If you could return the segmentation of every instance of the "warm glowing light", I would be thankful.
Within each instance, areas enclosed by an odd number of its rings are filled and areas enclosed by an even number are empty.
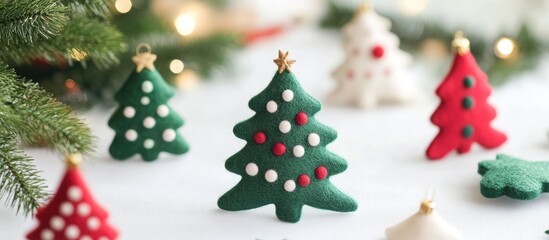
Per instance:
[[[189,90],[195,88],[200,82],[200,78],[197,73],[191,70],[185,70],[176,76],[175,81],[175,85],[176,85],[178,89],[185,90]]]
[[[408,16],[413,16],[418,15],[424,12],[427,7],[428,3],[428,0],[399,0],[398,3],[399,10],[404,14]]]
[[[502,59],[512,59],[516,56],[518,52],[518,48],[515,41],[507,37],[500,37],[496,42],[494,47],[494,51],[496,56]]]
[[[170,63],[169,66],[170,71],[173,73],[177,74],[182,72],[184,68],[184,64],[181,60],[177,59],[173,59]]]
[[[76,86],[76,82],[72,79],[67,79],[65,82],[65,87],[70,90],[75,88]]]
[[[132,3],[131,0],[117,0],[115,3],[115,7],[118,12],[122,13],[126,13],[130,11],[132,7]]]
[[[195,29],[196,25],[196,20],[191,16],[187,14],[181,14],[176,18],[175,23],[176,28],[179,33],[184,36],[190,35]]]

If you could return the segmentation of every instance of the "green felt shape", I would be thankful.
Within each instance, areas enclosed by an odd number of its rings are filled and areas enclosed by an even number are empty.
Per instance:
[[[549,192],[549,162],[531,162],[512,157],[505,155],[499,154],[495,161],[483,161],[479,163],[478,169],[478,173],[483,176],[480,184],[482,195],[488,198],[496,198],[505,195],[511,198],[522,200],[529,200],[537,198],[542,193]]]
[[[188,145],[182,137],[177,133],[177,129],[184,124],[183,119],[166,103],[174,94],[173,88],[167,84],[158,71],[153,68],[152,70],[145,68],[141,72],[133,71],[126,82],[116,94],[115,99],[120,105],[109,120],[108,125],[115,130],[116,135],[109,149],[111,156],[116,159],[121,160],[127,159],[137,153],[141,155],[144,160],[149,161],[157,160],[160,152],[166,152],[174,154],[182,154],[188,151]]]
[[[348,212],[357,210],[357,202],[339,190],[330,182],[329,177],[342,172],[348,167],[345,160],[326,149],[326,145],[335,140],[338,135],[335,131],[317,121],[314,116],[321,108],[321,104],[315,99],[304,91],[292,73],[284,71],[276,74],[266,89],[250,100],[249,107],[257,113],[253,117],[236,125],[233,131],[236,136],[247,141],[246,146],[227,160],[225,166],[227,170],[242,176],[240,182],[218,200],[218,206],[222,209],[230,211],[248,210],[270,204],[274,204],[276,208],[276,215],[282,221],[295,223],[300,220],[302,207],[306,205],[317,208],[342,212]],[[275,150],[277,145],[286,147],[285,151]],[[264,138],[256,138],[259,132],[263,134]],[[315,141],[315,134],[319,136],[320,142]],[[276,177],[271,173],[276,172]]]

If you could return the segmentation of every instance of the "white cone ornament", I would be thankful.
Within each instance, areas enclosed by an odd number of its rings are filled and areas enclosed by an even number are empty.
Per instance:
[[[377,14],[370,6],[362,5],[357,11],[353,19],[343,27],[345,60],[333,73],[337,86],[333,93],[327,99],[331,104],[352,106],[362,108],[373,108],[382,103],[402,104],[413,102],[418,98],[418,92],[417,82],[412,78],[408,68],[412,62],[411,55],[399,49],[399,38],[390,31],[391,24],[389,20]]]
[[[442,218],[435,209],[435,203],[431,200],[424,200],[421,205],[419,212],[406,219],[397,225],[387,228],[385,233],[387,240],[463,240],[461,233]]]

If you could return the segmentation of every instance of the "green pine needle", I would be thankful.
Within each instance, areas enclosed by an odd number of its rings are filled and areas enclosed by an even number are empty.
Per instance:
[[[16,213],[22,212],[26,215],[34,212],[42,203],[47,197],[45,190],[46,188],[44,180],[39,176],[39,172],[35,167],[32,159],[16,148],[16,136],[8,131],[4,128],[0,127],[0,196],[0,200],[4,199],[6,205],[16,210]],[[0,120],[1,126],[6,125]]]
[[[96,16],[104,18],[110,16],[108,5],[111,1],[109,0],[60,0],[64,5],[69,7],[74,15],[84,16],[88,15],[89,16]]]
[[[4,1],[0,2],[0,46],[4,47],[10,45],[30,44],[39,40],[48,39],[58,34],[68,22],[67,8],[60,4],[55,0],[26,0],[22,1]]]

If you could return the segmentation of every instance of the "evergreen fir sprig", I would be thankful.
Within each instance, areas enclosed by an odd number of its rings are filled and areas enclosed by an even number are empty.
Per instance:
[[[104,18],[109,16],[110,14],[108,7],[108,4],[112,1],[108,0],[60,0],[64,5],[69,7],[74,15],[84,16],[88,15],[89,16],[96,16]]]
[[[67,15],[68,9],[56,0],[37,0],[33,1],[27,0],[22,1],[0,1],[0,46],[30,44],[36,42],[37,40],[48,39],[58,34],[68,22],[69,18]]]
[[[64,64],[66,60],[71,64],[74,59],[85,62],[90,59],[100,69],[104,69],[116,64],[120,61],[117,54],[125,50],[126,46],[123,41],[123,36],[119,31],[108,23],[86,18],[75,18],[69,22],[58,36],[29,44],[15,44],[0,46],[0,57],[5,61],[12,61],[18,64],[30,63],[34,59],[42,59],[51,63],[59,63]]]
[[[34,212],[47,197],[45,182],[39,175],[39,171],[35,167],[32,159],[16,148],[17,143],[15,134],[4,128],[6,125],[0,118],[0,200],[5,200],[6,205],[16,210],[17,213],[22,212],[26,215]],[[0,106],[1,113],[5,106]]]
[[[51,95],[39,87],[36,83],[28,82],[18,77],[13,70],[4,65],[0,69],[0,94],[3,96],[1,104],[10,108],[2,108],[8,112],[0,112],[1,115],[7,115],[9,120],[8,124],[23,142],[34,144],[44,143],[64,154],[77,153],[89,153],[93,147],[92,143],[93,139],[90,129],[80,119],[73,115],[68,107],[54,100]]]

